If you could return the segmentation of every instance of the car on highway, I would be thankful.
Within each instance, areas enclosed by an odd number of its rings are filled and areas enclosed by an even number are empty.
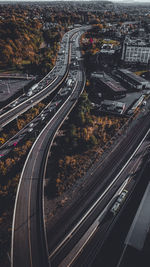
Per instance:
[[[111,212],[115,215],[117,211],[118,211],[120,207],[120,203],[119,202],[115,202],[115,203],[111,209]]]
[[[51,106],[53,107],[49,107],[49,110],[50,112],[55,109],[55,106]]]
[[[44,114],[42,117],[41,115],[41,120],[44,120],[45,118]]]
[[[143,101],[142,104],[144,106],[146,106],[147,102],[145,101]]]
[[[45,118],[45,114],[43,112],[41,115],[41,119],[44,120]]]
[[[127,190],[123,190],[121,194],[119,196],[117,200],[117,202],[121,203],[125,198],[128,192]]]
[[[27,94],[27,96],[29,96],[33,95],[33,92],[31,91],[30,90]]]
[[[54,102],[51,103],[50,107],[56,106],[55,107],[63,100],[61,99],[59,100],[58,100]]]
[[[30,122],[29,127],[33,127],[34,123],[31,123]]]
[[[118,197],[114,204],[113,205],[110,211],[112,213],[114,214],[112,215],[116,215],[116,214],[119,210],[125,200],[126,197],[128,193],[128,191],[124,189]]]
[[[10,103],[10,107],[15,107],[18,103],[18,101],[13,102],[11,105]]]
[[[24,95],[19,98],[19,103],[20,103],[28,99],[28,97]]]
[[[33,130],[33,128],[30,128],[29,127],[28,132],[32,132]]]
[[[68,90],[66,90],[59,93],[61,94],[59,95],[64,96],[68,94]]]
[[[18,143],[16,140],[13,144],[13,146],[16,146]]]

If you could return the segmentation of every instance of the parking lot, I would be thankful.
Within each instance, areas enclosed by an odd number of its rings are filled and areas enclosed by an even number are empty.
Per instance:
[[[0,102],[6,101],[8,99],[20,90],[30,82],[32,81],[30,80],[26,80],[10,79],[0,79]]]

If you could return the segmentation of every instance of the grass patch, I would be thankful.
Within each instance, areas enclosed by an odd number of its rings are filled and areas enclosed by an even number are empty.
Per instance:
[[[146,70],[140,70],[142,71],[138,71],[134,72],[135,74],[139,76],[144,73],[148,71]]]

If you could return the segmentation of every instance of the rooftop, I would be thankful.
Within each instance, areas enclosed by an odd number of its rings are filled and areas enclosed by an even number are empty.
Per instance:
[[[150,199],[150,183],[149,183],[146,190],[142,200],[135,217],[128,234],[126,240],[125,239],[125,244],[129,245],[137,249],[138,250],[142,250],[147,234],[149,230],[150,224],[150,211],[149,207]]]
[[[116,92],[120,92],[118,91],[123,92],[121,91],[126,92],[126,89],[120,85],[121,84],[117,82],[108,75],[104,73],[93,73],[92,76],[96,78],[97,78],[104,83],[110,88],[114,91]]]
[[[128,37],[126,37],[125,42],[128,46],[139,46],[144,47],[142,46],[146,47],[150,47],[150,43],[148,41],[144,40],[142,39],[144,38],[141,38],[137,37],[139,38],[134,38],[132,39]]]
[[[118,70],[126,75],[136,83],[139,84],[148,83],[148,81],[141,77],[130,71],[126,69],[120,69]]]
[[[121,108],[125,106],[125,103],[120,102],[116,101],[109,100],[105,100],[101,102],[102,105],[113,106],[115,107],[113,108],[120,107]]]

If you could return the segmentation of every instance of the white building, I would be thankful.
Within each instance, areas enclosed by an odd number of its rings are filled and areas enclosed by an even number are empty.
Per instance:
[[[148,64],[150,60],[150,43],[145,42],[140,39],[131,39],[127,38],[124,42],[123,46],[122,55],[122,60],[124,60],[126,62],[138,62]]]

